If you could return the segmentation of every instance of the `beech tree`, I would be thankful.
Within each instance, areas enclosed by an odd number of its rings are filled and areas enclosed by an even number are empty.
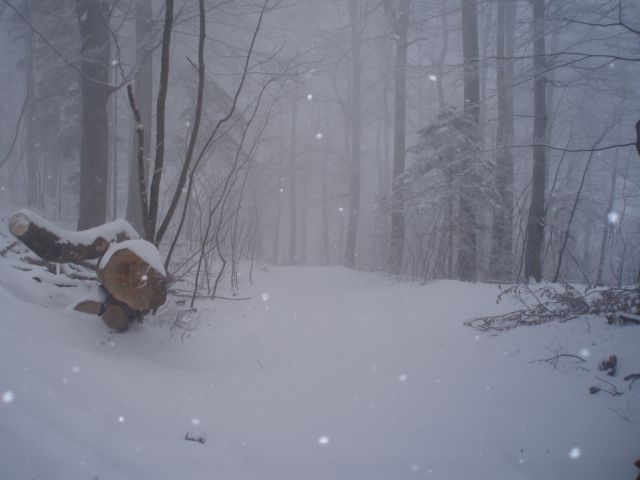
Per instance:
[[[110,53],[110,2],[106,0],[76,0],[76,13],[81,36],[81,67],[82,123],[80,157],[80,186],[78,224],[78,229],[84,229],[104,223],[106,219],[108,192],[108,132],[107,101],[113,90],[109,83]]]

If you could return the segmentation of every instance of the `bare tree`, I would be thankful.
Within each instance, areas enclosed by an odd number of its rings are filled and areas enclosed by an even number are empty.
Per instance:
[[[388,272],[398,274],[402,272],[405,235],[405,226],[404,203],[401,185],[397,181],[398,177],[405,171],[406,141],[406,76],[408,41],[408,32],[410,20],[411,0],[385,0],[384,6],[396,37],[396,46],[394,76],[395,81],[394,136],[394,156],[392,173],[393,177],[391,205],[391,228],[389,252],[387,263]]]
[[[541,254],[544,237],[545,215],[546,167],[546,150],[544,146],[546,142],[547,128],[546,81],[546,46],[545,17],[546,7],[545,0],[533,0],[533,48],[534,84],[533,164],[531,187],[531,193],[525,243],[525,280],[532,278],[536,281],[540,281],[542,277],[542,267]]]
[[[110,4],[108,0],[76,0],[76,10],[81,36],[81,59],[82,122],[80,168],[80,187],[78,229],[85,229],[106,222],[108,184],[107,180],[108,170],[108,132],[107,101],[113,89],[109,84],[110,54],[110,32],[109,28]]]
[[[464,79],[464,112],[471,127],[468,135],[479,152],[479,130],[480,98],[478,32],[477,19],[477,0],[462,0],[462,35]],[[477,281],[477,272],[476,205],[474,198],[473,186],[469,188],[462,188],[460,200],[459,225],[460,245],[458,263],[458,279],[465,281]],[[475,176],[475,167],[473,158],[462,164],[462,169],[468,175]],[[462,184],[469,186],[470,182]]]

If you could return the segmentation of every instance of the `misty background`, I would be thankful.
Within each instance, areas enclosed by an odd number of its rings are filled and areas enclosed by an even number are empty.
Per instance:
[[[387,272],[421,280],[449,278],[468,281],[511,282],[529,279],[617,285],[633,284],[639,272],[640,170],[634,126],[639,117],[640,4],[630,0],[325,0],[212,0],[46,0],[1,0],[0,9],[0,202],[33,209],[61,224],[84,229],[124,216],[165,254],[170,272],[199,293],[211,295],[222,277],[238,288],[237,269],[243,259],[281,265],[341,265],[362,270]]]

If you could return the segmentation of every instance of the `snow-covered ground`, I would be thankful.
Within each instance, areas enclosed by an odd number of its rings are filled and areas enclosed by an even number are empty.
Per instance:
[[[497,286],[443,281],[426,285],[397,283],[386,277],[338,268],[257,268],[253,284],[241,290],[251,299],[199,304],[199,311],[191,317],[197,328],[184,338],[170,335],[168,324],[152,319],[124,334],[111,334],[98,318],[64,310],[64,305],[79,294],[72,288],[46,289],[34,282],[28,283],[0,257],[0,476],[3,480],[230,479],[492,479],[632,479],[637,472],[632,462],[640,456],[640,385],[630,392],[622,376],[640,372],[640,327],[612,327],[595,318],[514,330],[497,336],[482,334],[462,324],[468,318],[512,310],[515,304],[496,304]],[[624,394],[615,398],[604,391],[591,396],[587,389],[598,382],[598,362],[612,353],[620,359],[617,377],[609,378]],[[530,361],[552,356],[552,351],[581,355],[588,360],[579,366],[568,357],[554,367]],[[206,443],[184,440],[187,434]]]

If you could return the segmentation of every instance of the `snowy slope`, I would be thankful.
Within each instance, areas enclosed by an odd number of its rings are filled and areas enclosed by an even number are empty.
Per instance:
[[[19,280],[0,258],[0,390],[0,463],[2,480],[43,479],[73,480],[78,479],[385,479],[632,479],[636,472],[632,463],[640,454],[640,398],[620,378],[640,370],[640,328],[607,326],[598,318],[512,331],[498,336],[483,335],[461,324],[477,315],[497,313],[514,306],[495,304],[496,286],[441,282],[425,285],[393,283],[389,278],[337,268],[273,268],[255,273],[254,285],[242,291],[252,299],[199,304],[198,328],[183,340],[169,337],[169,327],[152,320],[122,335],[110,334],[98,318],[62,310],[66,298],[51,298]],[[612,352],[618,355],[621,367],[614,381],[625,394],[615,398],[603,392],[592,396],[586,390],[596,382],[597,363]],[[589,356],[584,372],[568,360],[555,368],[529,361],[551,356],[548,348]],[[184,440],[186,433],[206,438],[205,444]]]

